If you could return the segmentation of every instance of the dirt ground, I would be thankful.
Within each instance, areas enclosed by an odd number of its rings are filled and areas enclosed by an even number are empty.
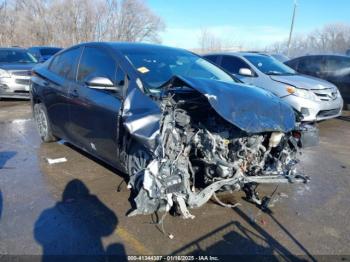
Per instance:
[[[41,144],[31,117],[30,102],[22,101],[0,101],[0,255],[35,255],[39,260],[53,254],[75,254],[162,255],[191,255],[195,254],[218,255],[267,255],[276,254],[285,260],[303,259],[314,261],[325,258],[320,255],[340,255],[339,260],[350,254],[350,113],[346,111],[342,117],[320,123],[320,146],[305,150],[301,158],[303,171],[311,177],[309,184],[280,186],[274,199],[271,213],[264,213],[255,206],[243,200],[240,193],[227,197],[229,201],[242,204],[234,209],[223,208],[211,201],[201,208],[190,211],[197,217],[193,220],[186,220],[168,215],[164,221],[165,235],[161,231],[161,226],[154,223],[156,217],[146,216],[127,217],[126,213],[130,210],[129,194],[121,174],[69,145],[62,143]],[[46,158],[66,157],[67,162],[49,165]],[[270,194],[274,188],[266,187],[261,190],[266,194]],[[173,234],[173,240],[167,234]]]

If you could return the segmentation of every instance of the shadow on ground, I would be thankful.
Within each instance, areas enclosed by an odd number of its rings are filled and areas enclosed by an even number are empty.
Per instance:
[[[350,122],[350,116],[339,116],[338,119],[345,121]]]
[[[5,165],[8,160],[14,157],[17,153],[14,151],[2,151],[4,152],[0,152],[0,169],[6,168],[5,167]]]
[[[221,261],[232,261],[233,258],[238,260],[247,261],[281,261],[317,261],[279,222],[270,213],[270,216],[295,243],[303,250],[304,254],[303,256],[295,256],[290,251],[259,225],[251,220],[240,208],[233,208],[234,212],[238,214],[244,221],[248,223],[251,229],[245,226],[241,223],[237,221],[230,222],[216,229],[196,240],[173,252],[172,255],[215,256],[219,256]]]
[[[42,261],[126,261],[126,256],[123,244],[115,243],[110,245],[105,249],[102,243],[102,238],[111,234],[116,229],[118,222],[116,214],[105,205],[94,195],[90,194],[89,190],[83,182],[75,178],[67,184],[62,195],[62,200],[58,202],[52,207],[43,211],[35,223],[34,230],[34,236],[37,242],[42,246],[43,252]]]

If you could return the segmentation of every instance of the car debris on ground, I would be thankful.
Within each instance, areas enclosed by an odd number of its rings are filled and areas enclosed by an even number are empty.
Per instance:
[[[64,157],[60,158],[51,159],[53,158],[47,158],[48,165],[49,163],[50,165],[60,163],[67,162],[67,159]]]

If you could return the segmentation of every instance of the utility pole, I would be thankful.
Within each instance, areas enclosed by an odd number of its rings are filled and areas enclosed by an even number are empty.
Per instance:
[[[292,35],[294,26],[295,14],[296,14],[297,0],[294,0],[294,5],[292,19],[290,30],[288,42],[288,49],[287,54],[289,57],[290,52],[290,48]]]

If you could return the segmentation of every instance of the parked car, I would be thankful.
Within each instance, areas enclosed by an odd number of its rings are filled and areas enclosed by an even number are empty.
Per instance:
[[[303,121],[308,122],[318,121],[336,117],[340,115],[342,110],[343,102],[342,98],[336,86],[326,81],[309,76],[300,75],[294,70],[268,55],[259,53],[224,53],[208,54],[203,57],[217,64],[247,84],[257,86],[273,93],[292,106],[297,112],[301,113],[303,117]]]
[[[290,106],[269,92],[239,83],[229,74],[201,57],[184,50],[155,45],[131,43],[84,43],[67,49],[57,54],[48,62],[34,68],[31,89],[33,112],[40,136],[45,143],[61,138],[130,175],[128,186],[133,189],[137,208],[129,215],[153,213],[158,210],[168,210],[175,205],[179,205],[179,210],[185,218],[193,217],[187,209],[204,205],[217,190],[238,190],[243,187],[248,198],[261,205],[265,202],[257,197],[254,185],[262,183],[307,182],[308,178],[296,170],[297,149],[317,140],[317,129],[311,126],[300,126],[295,121],[295,114]]]
[[[31,74],[31,70],[38,61],[24,49],[20,48],[0,48],[0,98],[29,98],[29,87]]]
[[[47,60],[62,49],[63,48],[44,46],[36,46],[28,48],[28,52],[32,54],[40,63],[44,62]]]
[[[341,93],[345,103],[350,109],[350,57],[342,55],[309,55],[293,59],[284,63],[300,73],[317,77],[328,81],[336,85]]]

